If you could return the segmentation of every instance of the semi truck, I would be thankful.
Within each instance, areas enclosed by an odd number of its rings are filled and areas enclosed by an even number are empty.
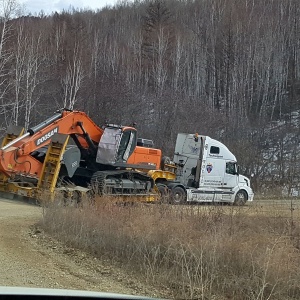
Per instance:
[[[250,179],[240,174],[236,158],[225,145],[218,141],[207,136],[197,134],[179,133],[176,142],[174,156],[172,163],[176,174],[176,179],[173,181],[160,181],[159,185],[164,185],[170,195],[172,202],[177,204],[197,202],[225,202],[237,205],[243,205],[248,201],[253,201],[254,194],[250,184]]]

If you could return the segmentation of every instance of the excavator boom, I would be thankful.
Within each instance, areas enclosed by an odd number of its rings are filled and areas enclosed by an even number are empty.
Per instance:
[[[9,177],[15,174],[22,173],[36,177],[40,177],[41,167],[41,162],[36,159],[29,154],[42,147],[46,146],[50,143],[51,139],[55,133],[62,134],[66,134],[72,136],[76,139],[78,146],[83,149],[87,149],[98,143],[103,133],[103,129],[96,125],[84,112],[78,111],[69,111],[65,110],[58,113],[36,126],[31,128],[24,134],[3,146],[0,151],[0,172]]]

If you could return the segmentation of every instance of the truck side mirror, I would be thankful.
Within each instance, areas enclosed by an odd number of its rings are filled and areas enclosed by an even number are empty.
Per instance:
[[[240,166],[238,164],[237,169],[236,175],[239,175],[240,171]]]

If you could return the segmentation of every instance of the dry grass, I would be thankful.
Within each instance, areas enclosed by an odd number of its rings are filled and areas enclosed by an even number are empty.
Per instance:
[[[300,283],[299,228],[298,219],[282,210],[276,211],[276,206],[270,206],[265,214],[261,206],[242,207],[222,206],[194,206],[146,205],[141,204],[129,205],[116,205],[112,199],[98,199],[97,203],[92,206],[85,203],[79,208],[59,205],[53,205],[46,208],[42,222],[43,228],[67,244],[78,247],[98,256],[104,256],[120,263],[145,278],[149,283],[169,289],[172,298],[196,299],[300,299]]]

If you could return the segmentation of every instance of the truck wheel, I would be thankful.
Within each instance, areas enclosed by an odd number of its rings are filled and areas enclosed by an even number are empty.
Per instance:
[[[245,191],[241,190],[239,190],[236,195],[236,197],[235,195],[234,205],[241,206],[245,205],[246,201],[247,203],[248,198],[247,193]]]
[[[163,184],[158,183],[157,186],[156,184],[159,194],[159,199],[160,203],[169,203],[169,190],[167,186]]]
[[[186,201],[186,194],[185,190],[181,187],[179,186],[177,186],[173,188],[171,192],[172,192],[172,200],[173,204],[184,204]]]

